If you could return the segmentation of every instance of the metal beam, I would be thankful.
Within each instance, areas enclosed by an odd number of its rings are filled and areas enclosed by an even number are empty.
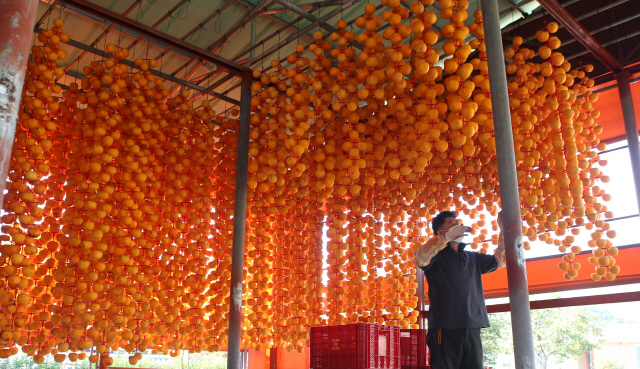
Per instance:
[[[62,7],[64,10],[79,16],[84,17],[90,20],[98,23],[106,27],[110,26],[115,23],[106,20],[102,17],[86,12],[68,5],[63,5]],[[166,50],[172,50],[177,55],[189,58],[193,58],[193,55],[191,53],[184,51],[180,49],[171,48],[168,44],[159,41],[159,39],[147,37],[145,41],[149,42],[151,44],[159,47]],[[128,34],[129,35],[136,38],[140,36],[140,33],[134,31],[120,25],[116,25],[114,29],[124,34]]]
[[[245,17],[234,27],[226,33],[206,49],[210,51],[214,49],[219,49],[225,44],[240,30],[245,27],[245,25],[254,19],[258,15],[260,11],[272,5],[276,1],[263,0],[260,4],[252,9],[249,14]]]
[[[536,14],[532,14],[524,19],[502,29],[501,32],[503,34],[507,33],[525,24],[549,14],[549,11],[544,10]],[[564,7],[568,6],[581,0],[570,0],[560,4]],[[509,11],[510,9],[505,10]]]
[[[53,9],[54,9],[58,2],[58,0],[54,0],[50,5],[45,12],[36,23],[35,26],[37,27],[41,25],[44,20],[45,19],[50,15]],[[136,0],[136,2],[142,1],[140,0]]]
[[[237,164],[236,174],[232,255],[230,283],[228,334],[228,352],[227,369],[242,369],[242,361],[240,349],[242,330],[242,300],[243,290],[244,246],[246,222],[247,189],[248,173],[249,145],[251,102],[251,96],[252,72],[243,72],[242,81],[240,115],[238,133]]]
[[[252,19],[251,24],[251,33],[250,37],[251,47],[252,49],[250,53],[249,59],[253,59],[255,56],[255,50],[252,48],[255,46],[256,42],[256,33],[257,25],[255,19]]]
[[[241,82],[229,88],[222,93],[225,94],[225,95],[241,86]],[[347,22],[347,26],[349,26],[354,23],[356,19],[350,20],[352,21]],[[264,72],[266,72],[272,69],[272,66],[267,66],[269,67],[265,68]],[[279,62],[282,63],[288,58],[286,57],[280,59]],[[383,5],[378,5],[375,10],[379,10],[382,6]],[[381,26],[380,29],[376,30],[376,32],[381,29],[385,26]],[[331,1],[333,0],[326,0],[325,3]],[[324,7],[323,3],[319,5]],[[308,44],[304,47],[307,47],[311,44]],[[240,56],[236,57],[239,58]],[[226,110],[230,110],[230,107],[229,109]],[[309,67],[304,67],[307,68]]]
[[[639,43],[630,51],[629,51],[625,57],[625,62],[627,62],[633,59],[634,56],[640,48],[640,43]]]
[[[292,28],[297,23],[304,18],[300,16],[278,30],[248,49],[244,51],[233,59],[235,61],[254,50],[262,44],[264,47],[264,43],[282,32],[288,28]],[[332,3],[337,0],[326,0],[321,3],[314,4],[309,12],[312,13],[318,9],[323,7],[332,6]],[[312,43],[315,43],[315,39],[310,38],[306,32],[303,36],[311,39],[310,43],[307,46]],[[355,20],[354,18],[352,21],[348,22],[348,25],[354,24]],[[377,10],[383,6],[381,4],[375,8]],[[296,34],[300,34],[300,30],[296,29]],[[252,60],[256,59],[253,55]]]
[[[502,11],[500,11],[499,15],[502,15],[512,11],[518,9],[523,6],[535,0],[525,0],[506,9]]]
[[[277,30],[267,37],[243,52],[234,58],[234,60],[237,60],[248,53],[252,53],[254,54],[251,58],[252,60],[255,59],[255,49],[259,47],[260,45],[264,45],[264,43],[282,32],[291,27],[302,19],[302,17],[297,17],[299,18],[295,19],[288,24],[284,25],[281,29]]]
[[[286,8],[291,10],[297,14],[313,22],[319,21],[317,20],[319,19],[308,12],[300,8],[296,5],[286,0],[273,0]],[[339,33],[340,31],[336,28],[327,24],[324,22],[320,22],[320,27],[330,32]],[[355,40],[352,44],[359,49],[362,50],[364,49],[364,46],[356,41]]]
[[[619,0],[609,4],[590,12],[576,18],[575,19],[576,21],[580,21],[587,18],[614,7],[622,4],[630,0]],[[533,35],[523,40],[523,43],[526,43],[537,38],[535,35]],[[575,37],[574,39],[561,42],[563,46],[572,42],[576,40]],[[590,32],[592,35],[599,31],[595,30]],[[561,23],[559,29],[564,27]],[[610,28],[614,25],[609,25]],[[608,29],[604,28],[600,27],[603,29]]]
[[[102,38],[106,37],[109,32],[114,28],[115,28],[116,24],[112,23],[109,27],[100,34],[91,44],[92,47],[98,44],[98,43]],[[88,51],[84,51],[74,60],[65,68],[65,72],[68,72],[74,65],[80,61],[80,59],[86,55]],[[139,3],[139,1],[135,1],[122,15],[125,16],[135,9],[135,8]]]
[[[634,32],[626,35],[616,39],[607,42],[601,45],[604,47],[606,47],[625,40],[636,36],[640,35],[640,31],[636,31]],[[577,57],[587,54],[591,53],[590,52],[589,50],[585,50],[585,51],[566,57],[565,60],[570,60]]]
[[[291,10],[287,8],[275,8],[273,9],[267,10],[260,12],[260,15],[264,15],[281,13],[286,12]],[[300,5],[299,8],[305,10],[314,8],[314,5]]]
[[[635,187],[637,207],[640,213],[640,145],[638,137],[638,131],[633,102],[633,97],[630,88],[630,73],[625,71],[614,75],[617,82],[624,122],[625,131],[627,139],[633,177]]]
[[[207,91],[213,90],[220,86],[231,79],[228,75],[213,84],[192,98],[193,101],[198,98]],[[255,46],[245,51],[234,58],[233,60],[236,61],[254,49],[259,45],[263,43],[278,34],[275,32]],[[211,76],[216,74],[217,71],[213,71],[208,75],[203,78],[199,77],[199,79],[193,82],[198,84],[207,79]],[[329,4],[334,0],[326,0],[326,1],[317,5],[319,7],[329,6]],[[231,91],[239,87],[241,85],[240,83],[236,85],[223,92],[225,95]],[[355,23],[355,19],[347,22],[347,26]],[[294,24],[302,18],[300,16],[297,20],[293,20],[290,25]],[[280,63],[284,62],[287,57],[280,59]],[[273,68],[270,66],[264,70],[267,71]],[[379,5],[375,8],[378,10],[383,6]],[[277,32],[282,31],[288,27],[286,26]],[[307,47],[311,44],[308,44],[304,47]],[[246,61],[250,62],[251,60]]]
[[[356,4],[362,0],[348,0],[338,7],[324,16],[313,22],[301,30],[300,31],[301,34],[305,33],[315,28],[320,24],[323,23],[332,18],[344,10]],[[270,55],[278,50],[283,46],[297,39],[297,35],[294,34],[285,40],[272,47],[268,50],[263,53],[249,64],[254,65],[262,59]]]
[[[253,8],[249,14],[241,20],[238,24],[205,49],[213,54],[217,54],[231,38],[241,30],[248,22],[253,20],[257,16],[259,11],[272,5],[273,1],[269,3],[268,0],[264,0],[261,4]],[[192,63],[197,61],[195,58],[187,62],[173,72],[172,75],[175,75]],[[201,63],[184,79],[189,80],[196,72],[202,68],[204,64]],[[220,72],[220,70],[216,70],[209,75],[214,75]]]
[[[579,24],[567,10],[555,0],[538,0],[539,3],[557,20],[564,25],[567,30],[577,39],[602,63],[609,69],[614,72],[621,72],[624,68],[621,63],[615,58],[580,24]]]
[[[166,80],[166,81],[170,81],[198,91],[204,91],[205,89],[200,86],[153,69],[149,69],[150,73]],[[113,57],[113,55],[101,50],[81,43],[71,38],[66,44],[102,57],[109,58]],[[207,91],[207,93],[219,99],[238,106],[240,102],[225,95],[210,91]],[[136,69],[140,69],[132,61],[125,59],[120,61],[120,63]],[[36,28],[35,33],[42,33],[44,29]]]
[[[224,5],[215,11],[186,34],[180,39],[185,40],[192,35],[199,29],[204,29],[204,25],[206,24],[214,18],[219,15],[227,8],[233,3],[231,2],[226,2]],[[158,60],[171,50],[173,50],[173,47],[168,47],[154,59]]]
[[[609,294],[568,298],[550,299],[546,300],[530,301],[530,309],[534,310],[543,309],[567,307],[617,303],[640,301],[640,292],[630,292],[626,293]],[[490,313],[510,312],[510,308],[509,304],[496,304],[487,306],[487,311]]]
[[[235,2],[244,6],[249,10],[252,10],[255,6],[245,0],[229,0]],[[286,24],[284,21],[273,15],[266,15],[269,19],[281,25],[285,25]],[[309,36],[305,34],[303,36],[301,33],[301,37],[303,37],[309,40],[314,40]],[[297,33],[297,30],[291,27],[290,27],[292,31],[296,31]],[[330,2],[336,1],[334,0],[327,0]]]
[[[518,184],[508,91],[497,0],[481,0],[482,7],[487,58],[489,70],[489,77],[494,124],[497,161],[503,224],[503,229],[507,268],[515,363],[516,369],[529,369],[535,365],[535,358],[529,301],[529,295],[527,279]]]
[[[175,37],[166,34],[143,24],[130,19],[112,11],[85,0],[59,0],[78,9],[105,19],[110,22],[119,24],[136,32],[147,36],[148,37],[160,40],[168,45],[192,54],[196,57],[209,61],[221,67],[226,68],[236,73],[242,73],[246,71],[250,71],[250,69],[239,64],[218,56]]]
[[[0,67],[0,116],[0,206],[3,206],[4,197],[14,142],[16,127],[19,115],[23,88],[33,37],[32,30],[35,24],[39,0],[7,0],[2,2],[0,16]]]
[[[188,0],[180,0],[179,2],[151,26],[154,29],[164,22],[167,18],[171,17],[173,13],[181,8],[187,1]],[[142,40],[144,39],[144,35],[141,35],[126,48],[129,50],[136,45]]]

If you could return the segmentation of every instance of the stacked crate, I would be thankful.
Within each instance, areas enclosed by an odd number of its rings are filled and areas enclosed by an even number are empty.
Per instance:
[[[401,367],[400,369],[429,369],[429,351],[427,345],[427,329],[401,329],[400,334]]]
[[[350,324],[350,325],[315,327],[311,328],[310,369],[401,369],[400,362],[400,329],[396,327],[374,324]]]

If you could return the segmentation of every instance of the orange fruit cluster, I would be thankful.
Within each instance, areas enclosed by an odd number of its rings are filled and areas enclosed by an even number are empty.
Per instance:
[[[64,91],[54,80],[65,73],[55,63],[65,55],[58,44],[67,37],[62,31],[63,21],[55,20],[55,28],[43,32],[37,39],[44,44],[33,47],[24,89],[21,114],[15,140],[4,206],[2,245],[2,282],[1,357],[15,354],[17,344],[39,364],[46,354],[54,354],[56,361],[85,359],[84,349],[96,348],[89,360],[96,363],[99,355],[121,347],[131,352],[130,363],[135,364],[147,348],[177,356],[180,349],[217,351],[225,342],[229,289],[229,277],[235,171],[235,154],[220,155],[216,149],[237,146],[237,119],[218,118],[206,101],[196,110],[188,99],[189,90],[171,98],[163,82],[149,72],[155,61],[136,60],[137,72],[120,63],[129,53],[110,44],[105,47],[115,57],[93,62],[82,71],[88,76]]]
[[[474,12],[474,22],[466,26],[468,0],[439,0],[443,8],[439,15],[425,9],[433,0],[414,1],[407,10],[396,0],[383,0],[384,10],[378,17],[374,4],[365,5],[365,14],[355,20],[358,34],[348,30],[346,21],[337,22],[338,33],[314,32],[314,43],[296,48],[283,65],[274,60],[269,70],[254,71],[250,140],[243,329],[243,346],[259,349],[277,346],[300,350],[309,343],[309,326],[365,322],[415,328],[417,299],[412,254],[429,237],[428,221],[441,210],[456,209],[473,220],[473,248],[483,252],[497,243],[497,224],[485,217],[499,210],[496,152],[481,10]],[[0,271],[0,358],[14,355],[18,345],[38,363],[51,353],[57,361],[85,359],[84,349],[96,348],[89,360],[96,363],[99,355],[122,347],[131,353],[130,364],[135,364],[146,349],[174,355],[181,351],[217,350],[226,345],[237,148],[237,109],[228,117],[218,116],[206,100],[195,109],[187,90],[174,97],[148,69],[156,67],[155,60],[135,59],[135,70],[119,62],[129,56],[127,49],[105,45],[112,58],[92,62],[83,70],[87,77],[65,90],[54,81],[65,73],[55,62],[66,57],[59,44],[68,40],[58,19],[53,29],[42,32],[30,58],[3,208]],[[601,201],[611,199],[597,184],[608,181],[597,166],[605,166],[596,151],[606,148],[598,139],[597,111],[592,108],[590,66],[574,70],[558,51],[557,24],[551,23],[535,35],[546,44],[537,51],[544,63],[531,62],[537,52],[523,47],[519,36],[505,52],[525,236],[556,245],[565,255],[560,265],[568,281],[577,275],[575,235],[583,228],[591,232],[592,263],[597,264],[593,278],[613,280],[619,269],[611,240],[615,235],[603,218],[614,216]],[[433,26],[439,17],[450,22],[439,31]],[[441,39],[446,41],[441,51],[433,47]],[[365,47],[359,54],[353,46],[356,41]]]

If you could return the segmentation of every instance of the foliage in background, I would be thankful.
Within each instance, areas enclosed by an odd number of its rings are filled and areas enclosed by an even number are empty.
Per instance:
[[[596,363],[596,369],[621,369],[625,368],[621,365],[620,365],[615,361],[608,359],[609,360],[604,360],[600,363]]]
[[[17,354],[6,359],[0,359],[0,369],[61,369],[61,364],[53,362],[53,356],[46,357],[46,361],[39,365],[34,363],[33,359],[25,354],[21,352]]]
[[[561,308],[532,310],[532,326],[534,337],[534,347],[538,369],[546,369],[550,358],[559,359],[566,359],[577,358],[585,352],[598,347],[603,335],[602,323],[598,315],[581,307],[574,307],[570,308]],[[512,354],[511,323],[509,313],[490,314],[491,327],[483,330],[482,334],[485,365],[495,365],[498,354]],[[605,369],[615,369],[615,366],[610,368]]]
[[[507,353],[507,347],[511,347],[511,326],[508,313],[496,313],[494,314],[489,314],[490,327],[481,330],[481,334],[485,366],[492,366],[496,365],[498,355],[502,353]]]
[[[533,310],[532,315],[536,359],[542,369],[546,369],[547,363],[551,356],[568,359],[579,357],[585,352],[598,347],[597,343],[601,342],[603,334],[601,322],[598,316],[593,313],[582,308],[557,308],[555,309]]]
[[[220,352],[214,352],[190,353],[186,351],[182,351],[177,357],[172,357],[168,356],[166,360],[154,360],[154,356],[145,354],[141,360],[135,365],[129,364],[128,358],[128,354],[111,355],[114,359],[113,367],[146,368],[169,369],[226,369],[226,353]]]

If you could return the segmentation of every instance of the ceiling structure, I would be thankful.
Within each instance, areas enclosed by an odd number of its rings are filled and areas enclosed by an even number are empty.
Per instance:
[[[364,13],[364,6],[371,0],[325,0],[312,2],[308,0],[140,0],[83,1],[47,0],[40,3],[36,31],[46,28],[58,16],[66,22],[64,31],[70,35],[72,42],[64,46],[69,55],[62,63],[69,75],[58,82],[65,84],[75,76],[82,77],[82,67],[101,57],[100,51],[110,42],[130,49],[130,60],[145,58],[158,60],[157,74],[172,82],[174,94],[180,89],[189,88],[195,91],[192,96],[198,98],[210,91],[214,93],[216,111],[221,112],[229,109],[239,98],[239,79],[225,69],[195,54],[173,46],[165,38],[173,38],[207,51],[212,55],[251,69],[269,69],[272,60],[284,60],[298,44],[307,45],[313,42],[312,33],[320,29],[326,36],[336,30],[334,26],[339,19],[347,20],[350,30],[357,33],[361,31],[353,25],[356,18]],[[632,73],[640,72],[640,2],[629,0],[566,0],[560,3],[607,51]],[[514,36],[521,36],[525,38],[524,46],[535,49],[542,45],[535,38],[535,32],[555,20],[536,0],[498,0],[505,47],[509,46]],[[591,75],[596,78],[596,85],[613,80],[613,73],[562,25],[556,35],[562,40],[561,52],[575,65],[593,64],[595,68]],[[130,23],[144,25],[157,32],[149,38],[129,25],[113,21],[99,13],[105,9],[114,12]],[[472,13],[480,7],[480,1],[470,0],[468,24],[473,21]],[[439,15],[440,5],[437,1],[426,8]],[[76,4],[85,3],[96,10],[91,13]],[[386,9],[376,0],[377,16]],[[439,28],[449,21],[440,19],[435,26]]]
[[[610,54],[624,67],[633,74],[640,71],[640,27],[638,21],[640,21],[640,2],[627,0],[568,0],[561,3],[566,11]],[[594,69],[589,76],[596,79],[596,85],[602,84],[614,79],[612,71],[592,53],[559,21],[560,28],[555,35],[562,40],[562,45],[559,50],[574,67],[581,65],[592,64]],[[515,36],[521,36],[525,38],[524,46],[536,50],[543,45],[535,39],[535,32],[545,27],[546,22],[556,21],[547,11],[540,9],[529,17],[532,21],[522,24],[527,18],[503,30],[503,38],[506,47]],[[539,58],[533,62],[541,62]]]
[[[239,88],[240,80],[212,62],[195,54],[173,46],[165,38],[173,38],[206,51],[212,55],[252,69],[269,69],[272,60],[283,60],[300,44],[306,46],[313,42],[312,34],[319,29],[326,35],[336,30],[334,26],[339,19],[347,20],[350,31],[361,32],[354,24],[356,18],[364,13],[364,7],[368,1],[360,0],[327,0],[312,2],[305,0],[115,0],[109,1],[61,0],[40,1],[36,33],[51,26],[54,18],[62,18],[65,22],[64,32],[70,35],[71,41],[63,46],[68,55],[66,59],[58,63],[67,70],[68,75],[60,79],[59,83],[68,85],[77,77],[83,77],[82,68],[102,57],[106,44],[115,44],[130,49],[130,64],[137,58],[158,59],[157,75],[164,77],[173,87],[174,94],[185,87],[196,91],[191,97],[198,98],[210,91],[215,93],[213,104],[218,113],[227,110],[240,98]],[[534,1],[499,0],[504,25],[509,25],[541,6]],[[131,24],[157,31],[151,38],[142,33]],[[126,22],[116,21],[100,13],[109,11],[120,16]],[[470,0],[469,15],[479,7],[479,1]],[[437,14],[441,8],[437,1],[427,8]],[[386,9],[377,1],[377,16]],[[440,20],[436,27],[442,27],[448,20]]]

